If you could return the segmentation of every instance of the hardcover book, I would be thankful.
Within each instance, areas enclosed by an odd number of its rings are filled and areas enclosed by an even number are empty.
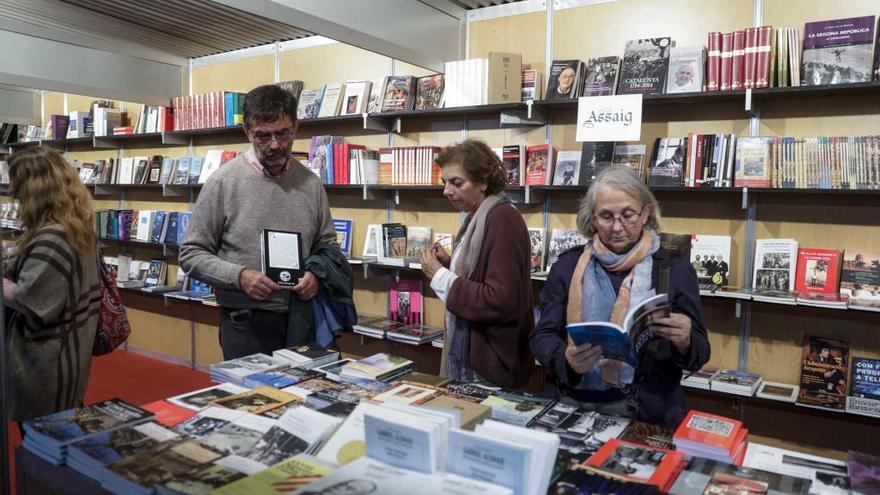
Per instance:
[[[406,257],[418,259],[423,251],[429,248],[430,244],[432,231],[431,227],[426,227],[412,226],[407,228],[406,245]]]
[[[550,68],[548,76],[548,83],[545,98],[547,100],[556,100],[577,99],[581,93],[581,87],[584,76],[585,64],[579,60],[554,60]]]
[[[342,253],[347,257],[351,257],[352,241],[352,227],[353,221],[349,219],[342,219],[334,218],[333,221],[334,229],[336,233],[336,240]]]
[[[578,176],[577,185],[588,186],[602,170],[612,165],[615,142],[583,142],[580,157],[580,170]]]
[[[688,463],[671,488],[669,492],[677,495],[734,494],[749,490],[745,493],[757,495],[763,493],[770,495],[808,495],[811,484],[811,479],[775,473],[751,467],[738,466],[699,457],[693,457]]]
[[[662,491],[668,491],[684,464],[684,455],[680,452],[660,449],[628,442],[617,439],[610,440],[586,462],[586,466],[594,468],[599,472],[608,474],[610,477],[655,485]]]
[[[366,112],[368,102],[372,83],[369,81],[348,81],[345,85],[345,92],[341,104],[341,115],[354,115]]]
[[[541,145],[533,145],[526,148],[525,185],[549,185],[552,174],[552,167],[555,156],[555,150],[551,145],[547,144]]]
[[[511,145],[502,147],[502,159],[507,175],[507,185],[518,186],[524,185],[523,181],[525,176],[524,169],[524,159],[525,153],[523,145]]]
[[[702,91],[704,80],[703,69],[705,65],[706,51],[705,47],[701,45],[674,47],[670,48],[668,77],[666,83],[666,93],[686,93]]]
[[[530,429],[556,434],[560,440],[560,454],[568,458],[570,463],[582,463],[608,441],[619,437],[630,423],[628,418],[607,415],[565,403],[558,402],[536,419]]]
[[[222,457],[221,453],[193,439],[186,439],[181,441],[164,444],[151,451],[143,452],[120,460],[108,466],[114,475],[102,481],[102,487],[116,492],[135,493],[151,493],[153,485],[183,474],[200,469],[208,464]]]
[[[579,184],[579,175],[581,167],[581,151],[559,151],[557,154],[554,177],[552,183],[555,185],[574,186]]]
[[[381,393],[374,396],[371,400],[377,403],[391,403],[405,405],[421,405],[443,394],[443,390],[429,385],[414,383],[404,380],[386,390]]]
[[[612,165],[630,166],[642,180],[645,180],[646,174],[645,162],[646,145],[637,145],[615,144],[613,150]]]
[[[342,94],[344,85],[341,83],[330,83],[325,86],[324,92],[317,118],[338,116],[343,94]]]
[[[596,96],[613,95],[617,87],[620,59],[618,56],[608,56],[588,59],[586,76],[584,87],[583,96]]]
[[[416,84],[416,101],[415,110],[431,110],[441,108],[443,103],[444,77],[441,73],[418,78]]]
[[[795,291],[799,293],[813,293],[838,294],[841,260],[841,252],[837,250],[810,248],[798,248],[797,268],[795,282]]]
[[[690,252],[691,263],[696,272],[701,289],[705,286],[714,287],[728,285],[729,281],[730,266],[731,236],[701,235],[693,235]]]
[[[880,301],[880,253],[857,250],[846,250],[842,266],[840,288],[840,293],[847,296],[851,299],[870,301]]]
[[[663,93],[666,83],[671,42],[669,37],[632,40],[626,42],[619,81],[617,94],[650,94]]]
[[[756,291],[766,290],[789,291],[794,291],[794,274],[796,258],[798,247],[798,241],[791,239],[758,239],[756,242],[755,261],[753,277],[753,286]]]
[[[262,386],[248,391],[218,399],[211,401],[213,405],[239,411],[255,414],[260,414],[271,409],[282,406],[297,399],[294,395],[269,387]]]
[[[547,256],[546,271],[549,272],[552,266],[563,252],[571,248],[584,244],[586,240],[578,230],[564,229],[552,229]]]
[[[312,119],[317,118],[321,107],[325,89],[326,87],[322,86],[318,88],[306,89],[302,91],[300,99],[298,100],[297,113],[297,120],[308,119]]]
[[[414,76],[387,76],[381,106],[381,112],[401,112],[413,109],[414,97]]]
[[[276,424],[276,420],[253,414],[243,414],[201,437],[200,441],[206,445],[230,455],[241,455],[246,453]]]
[[[45,446],[49,449],[57,449],[62,450],[68,445],[78,440],[86,438],[102,432],[110,431],[121,427],[134,425],[151,420],[154,416],[150,412],[119,399],[111,399],[88,406],[59,412],[38,418],[24,421],[23,426],[27,438],[36,444]]]
[[[540,71],[532,69],[524,69],[522,72],[522,84],[521,101],[525,102],[531,100],[539,99],[542,94],[542,80]]]
[[[651,162],[648,172],[648,183],[652,186],[679,186],[683,185],[685,156],[687,155],[687,138],[657,138],[655,144],[653,160]]]
[[[556,402],[555,400],[515,391],[498,390],[490,393],[486,399],[482,400],[480,404],[491,407],[491,418],[498,421],[512,425],[524,427],[530,427],[542,413]]]
[[[771,176],[770,149],[772,138],[743,136],[738,138],[736,142],[734,187],[758,187],[762,188],[771,187]]]
[[[806,336],[803,343],[801,378],[798,402],[804,404],[836,409],[844,409],[848,388],[847,382],[849,373],[849,344],[843,341],[829,338]]]
[[[148,422],[137,425],[124,427],[111,431],[104,432],[76,442],[70,445],[68,453],[68,459],[74,461],[81,466],[88,467],[86,475],[93,474],[99,475],[104,466],[118,460],[135,454],[153,449],[164,443],[181,439],[180,435],[154,422]]]
[[[809,86],[865,82],[871,81],[873,43],[874,41],[875,15],[804,23],[803,70],[805,84]]]
[[[237,470],[217,464],[213,464],[194,471],[187,472],[174,476],[155,486],[157,495],[199,494],[214,493],[214,490],[244,478],[246,474]]]

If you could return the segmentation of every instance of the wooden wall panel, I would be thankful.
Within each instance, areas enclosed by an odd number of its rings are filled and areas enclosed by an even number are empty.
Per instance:
[[[247,92],[260,85],[274,83],[274,55],[263,55],[254,57],[193,68],[193,94],[200,94],[217,91],[232,91]]]
[[[470,43],[469,57],[474,58],[483,58],[493,51],[518,53],[522,55],[522,64],[541,71],[542,76],[546,79],[546,12],[532,13],[470,23],[469,30]]]

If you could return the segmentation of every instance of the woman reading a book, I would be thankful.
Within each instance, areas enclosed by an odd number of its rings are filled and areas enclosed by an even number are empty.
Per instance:
[[[10,159],[10,194],[21,203],[21,221],[26,229],[16,242],[16,254],[6,261],[3,294],[6,307],[6,344],[9,350],[11,377],[9,381],[11,398],[7,411],[11,419],[21,421],[80,406],[85,395],[100,310],[100,296],[94,215],[90,195],[73,168],[56,152],[43,145],[16,152]]]
[[[531,265],[530,238],[523,218],[504,193],[507,177],[502,162],[486,144],[480,141],[468,140],[443,150],[436,159],[441,168],[445,196],[455,209],[465,210],[468,214],[456,238],[457,243],[451,256],[437,244],[421,253],[422,270],[431,281],[431,287],[446,305],[446,336],[440,374],[459,381],[482,381],[505,387],[519,387],[526,383],[532,360],[528,349],[528,337],[533,327],[530,269]]]
[[[629,167],[615,166],[600,172],[581,202],[577,218],[579,229],[588,240],[587,244],[564,251],[553,265],[541,295],[541,317],[530,337],[531,349],[548,373],[548,388],[563,401],[606,413],[632,416],[654,424],[677,425],[685,415],[680,379],[684,370],[697,370],[709,360],[710,349],[705,328],[702,322],[698,287],[695,271],[686,254],[673,247],[661,247],[659,234],[660,218],[658,203],[648,188]],[[652,317],[648,329],[633,347],[633,363],[625,365],[619,360],[603,359],[602,347],[587,342],[577,346],[567,334],[566,325],[583,322],[611,322],[622,327],[626,313],[657,293],[668,293],[669,316]]]

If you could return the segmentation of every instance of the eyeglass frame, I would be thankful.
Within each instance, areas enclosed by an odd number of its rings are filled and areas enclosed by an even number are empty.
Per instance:
[[[279,145],[290,144],[295,139],[296,127],[291,128],[287,128],[275,133],[268,133],[265,135],[257,135],[253,130],[249,129],[247,131],[254,143],[263,146],[269,146],[274,139]]]
[[[611,228],[618,220],[623,227],[631,227],[637,224],[645,210],[648,205],[643,205],[638,212],[634,214],[630,220],[626,220],[622,214],[615,214],[611,216],[610,222],[605,218],[593,212],[591,218],[596,220],[599,225],[606,228]]]

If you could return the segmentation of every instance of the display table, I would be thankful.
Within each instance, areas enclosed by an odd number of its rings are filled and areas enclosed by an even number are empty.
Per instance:
[[[41,495],[45,494],[60,495],[90,495],[94,494],[111,495],[108,491],[102,489],[99,483],[65,466],[55,466],[20,446],[15,449],[16,491],[17,495]]]

